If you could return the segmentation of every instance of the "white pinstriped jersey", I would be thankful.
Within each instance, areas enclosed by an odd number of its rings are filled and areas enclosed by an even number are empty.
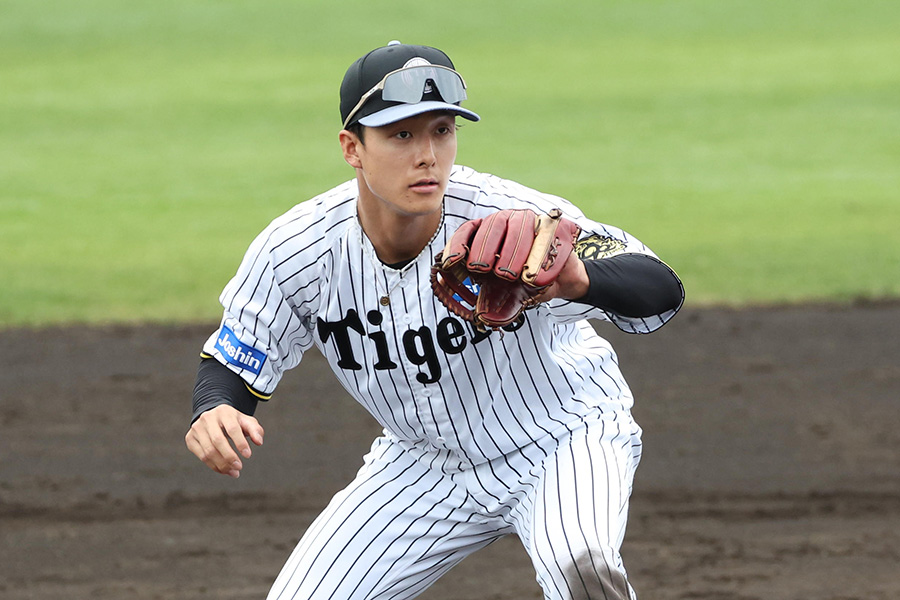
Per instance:
[[[305,352],[315,345],[324,354],[345,389],[381,423],[387,436],[404,446],[441,450],[463,464],[479,464],[507,454],[531,442],[563,430],[589,413],[630,410],[633,400],[610,344],[595,333],[586,318],[608,319],[627,332],[648,333],[662,326],[676,311],[641,319],[623,318],[583,304],[557,299],[526,311],[523,324],[503,333],[479,333],[436,300],[430,288],[430,269],[434,259],[460,224],[505,208],[528,208],[544,213],[556,207],[582,227],[581,239],[614,253],[632,252],[653,255],[646,246],[620,229],[590,221],[569,201],[464,167],[454,167],[445,196],[443,219],[433,238],[416,259],[399,271],[381,264],[357,219],[357,184],[354,179],[299,205],[272,222],[252,243],[238,271],[219,298],[225,309],[221,328],[205,344],[204,351],[228,365],[261,395],[271,394],[285,371],[297,365]]]

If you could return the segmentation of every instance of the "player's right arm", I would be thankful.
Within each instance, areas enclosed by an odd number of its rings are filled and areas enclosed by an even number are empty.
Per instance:
[[[204,344],[193,400],[193,420],[185,438],[188,449],[214,471],[234,477],[239,476],[244,460],[251,455],[251,444],[262,445],[263,429],[253,416],[259,400],[267,400],[274,391],[283,373],[299,363],[304,352],[314,345],[315,316],[320,296],[319,278],[330,253],[323,240],[331,222],[326,219],[327,208],[314,199],[300,204],[274,221],[255,238],[246,252],[239,268],[220,296],[224,311],[221,325]],[[345,185],[334,193],[341,198],[350,194],[351,186]]]
[[[248,439],[258,446],[263,444],[264,429],[253,416],[257,403],[257,399],[239,376],[213,358],[205,357],[201,360],[193,396],[193,420],[185,439],[188,449],[213,471],[238,478],[243,467],[242,458],[249,458],[252,452]]]

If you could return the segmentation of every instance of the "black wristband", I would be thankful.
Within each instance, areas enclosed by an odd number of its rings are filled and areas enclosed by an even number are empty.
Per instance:
[[[584,261],[589,281],[589,292],[575,302],[592,305],[605,311],[629,318],[641,318],[662,314],[680,307],[684,297],[683,288],[677,275],[664,263],[652,256],[634,253],[626,253],[607,258]]]
[[[192,424],[204,412],[219,405],[226,404],[235,408],[245,414],[252,416],[255,412],[259,399],[251,392],[242,378],[215,359],[203,357],[200,362],[193,394],[193,405]]]

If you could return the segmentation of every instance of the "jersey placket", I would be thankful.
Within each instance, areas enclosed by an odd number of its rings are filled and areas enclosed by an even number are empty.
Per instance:
[[[419,315],[424,314],[421,305],[422,294],[431,294],[430,288],[415,289],[415,280],[430,282],[427,277],[417,276],[413,269],[421,269],[419,264],[411,266],[406,272],[389,272],[390,304],[394,319],[398,345],[402,350],[400,356],[406,376],[417,417],[430,444],[439,449],[445,449],[446,438],[439,423],[448,421],[444,413],[438,382],[422,382],[438,377],[437,373],[429,372],[427,356],[429,352],[433,353],[437,352],[434,336],[433,324],[423,323]],[[436,355],[430,361],[437,363]]]

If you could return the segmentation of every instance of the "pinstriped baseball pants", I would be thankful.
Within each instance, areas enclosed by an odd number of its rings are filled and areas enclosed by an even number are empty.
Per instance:
[[[384,437],[377,439],[353,483],[336,495],[303,536],[271,588],[268,600],[401,600],[415,597],[468,555],[507,534],[517,534],[531,558],[545,598],[555,600],[636,600],[619,553],[624,536],[631,485],[641,454],[640,429],[626,412],[589,420],[531,444],[518,452],[472,467],[450,461],[446,451],[404,447]]]

